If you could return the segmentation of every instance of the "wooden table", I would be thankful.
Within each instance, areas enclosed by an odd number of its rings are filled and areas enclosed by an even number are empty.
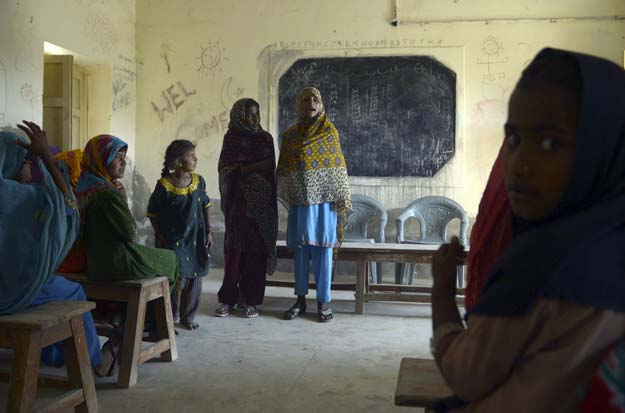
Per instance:
[[[425,287],[408,285],[386,284],[369,284],[369,262],[422,263],[431,263],[433,255],[438,249],[440,245],[419,244],[372,243],[347,242],[342,244],[337,256],[337,260],[350,261],[355,261],[357,265],[356,284],[333,284],[332,289],[342,289],[355,290],[355,313],[364,315],[365,303],[369,301],[389,301],[431,303],[431,287]],[[287,249],[285,241],[277,241],[277,257],[284,259],[292,259],[295,254]],[[293,287],[294,282],[278,281],[268,279],[265,285],[272,286]],[[464,302],[464,289],[458,289],[459,296],[456,300],[459,304]]]
[[[403,406],[424,407],[426,413],[431,412],[434,405],[438,400],[449,397],[453,394],[444,381],[434,360],[428,359],[404,358],[401,361],[394,401],[396,405]]]

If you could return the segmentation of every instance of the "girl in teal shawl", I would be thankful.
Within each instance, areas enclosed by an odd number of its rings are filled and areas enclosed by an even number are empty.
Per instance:
[[[29,306],[40,291],[52,273],[57,269],[72,245],[78,230],[79,220],[73,195],[65,183],[63,188],[57,187],[56,180],[46,168],[41,167],[42,179],[40,185],[26,185],[14,180],[19,173],[23,174],[29,163],[26,159],[26,140],[10,132],[0,132],[0,215],[2,219],[2,229],[0,238],[0,314],[8,314],[20,311]],[[38,141],[29,146],[33,151],[38,150]],[[60,176],[60,172],[55,166],[52,173]],[[29,181],[28,177],[20,179]],[[37,162],[48,163],[47,160]]]
[[[0,212],[2,227],[0,234],[0,315],[18,312],[30,306],[58,300],[85,301],[86,297],[80,285],[53,274],[65,257],[78,233],[79,219],[76,202],[67,182],[56,164],[47,144],[45,133],[34,123],[24,122],[27,127],[18,125],[30,138],[30,144],[23,138],[13,133],[0,132]],[[109,342],[101,352],[92,316],[88,313],[83,315],[83,321],[91,364],[97,375],[102,376],[109,372],[115,358],[113,343]],[[59,366],[64,363],[60,342],[42,349],[42,360],[45,364]],[[30,163],[32,158],[37,159],[41,173],[41,182],[36,185],[31,185]]]

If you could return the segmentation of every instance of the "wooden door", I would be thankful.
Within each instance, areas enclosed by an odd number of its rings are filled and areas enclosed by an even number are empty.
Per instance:
[[[73,56],[69,55],[44,55],[44,64],[43,101],[43,128],[47,131],[49,143],[57,146],[63,150],[71,149],[72,117],[72,86]]]

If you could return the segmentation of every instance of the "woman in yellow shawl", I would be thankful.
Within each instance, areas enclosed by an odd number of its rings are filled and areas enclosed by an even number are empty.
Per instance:
[[[333,316],[329,306],[331,281],[333,250],[342,240],[342,230],[347,221],[347,216],[351,209],[351,199],[345,160],[341,150],[338,132],[325,113],[320,92],[312,87],[305,87],[297,96],[298,122],[284,132],[277,171],[277,196],[289,206],[289,212],[287,232],[287,247],[295,252],[295,293],[298,301],[283,314],[285,319],[293,319],[306,312],[306,303],[305,298],[308,291],[309,269],[309,260],[312,260],[317,294],[317,305],[318,321],[323,322],[331,320]]]

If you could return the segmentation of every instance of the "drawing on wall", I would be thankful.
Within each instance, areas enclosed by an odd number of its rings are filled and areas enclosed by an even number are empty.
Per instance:
[[[220,100],[224,108],[229,111],[236,100],[238,100],[243,95],[244,89],[232,86],[232,76],[226,79],[223,84],[221,89],[220,96]]]
[[[503,43],[493,36],[489,36],[482,42],[482,56],[476,60],[477,64],[482,65],[486,67],[486,72],[482,76],[482,96],[486,99],[499,99],[503,98],[507,87],[506,80],[506,72],[499,70],[500,65],[508,63],[509,58],[503,55],[504,51]]]
[[[6,113],[8,101],[8,74],[5,67],[4,62],[0,58],[0,126],[4,126],[6,123]]]
[[[201,46],[201,51],[200,55],[196,60],[200,61],[197,70],[205,76],[212,75],[214,76],[216,71],[218,70],[222,72],[220,65],[223,60],[227,60],[224,56],[225,49],[220,44],[220,40],[217,41],[213,42],[211,41],[207,46]]]
[[[164,61],[167,72],[167,73],[171,73],[171,65],[169,57],[170,54],[175,53],[175,51],[172,46],[171,43],[167,42],[163,42],[162,44],[161,42],[161,57]]]

